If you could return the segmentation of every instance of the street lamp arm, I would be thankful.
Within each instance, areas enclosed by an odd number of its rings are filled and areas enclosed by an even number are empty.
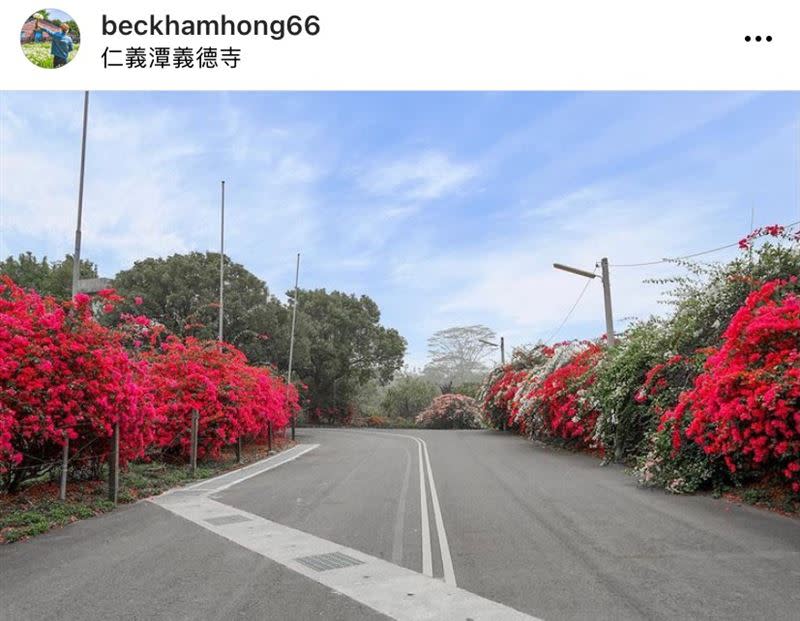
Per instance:
[[[599,276],[595,273],[565,265],[558,263],[554,263],[553,267],[560,270],[565,271],[589,278],[593,279]]]

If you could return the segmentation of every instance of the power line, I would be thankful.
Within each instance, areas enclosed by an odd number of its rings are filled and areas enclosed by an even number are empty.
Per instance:
[[[615,264],[610,267],[638,267],[654,265],[688,259],[717,252],[726,249],[739,246],[739,241],[728,244],[707,250],[706,250],[682,256],[670,258],[664,258],[657,260],[636,263],[622,264]],[[786,230],[790,229],[800,224],[800,220],[790,224],[785,227]]]
[[[561,330],[570,318],[580,302],[589,286],[593,281],[593,279],[587,279],[586,283],[580,293],[576,300],[564,318],[558,326],[548,337],[543,343],[548,344]]]

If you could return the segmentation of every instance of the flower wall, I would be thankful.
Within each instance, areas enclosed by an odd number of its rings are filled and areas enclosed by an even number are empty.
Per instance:
[[[513,430],[538,439],[578,448],[590,448],[633,465],[641,482],[687,493],[702,487],[768,480],[791,493],[800,494],[800,286],[796,275],[800,270],[799,234],[789,234],[781,227],[764,227],[753,232],[739,244],[747,256],[721,266],[691,267],[702,279],[675,278],[675,311],[671,316],[635,323],[620,336],[614,348],[609,349],[603,339],[593,342],[564,342],[551,347],[540,345],[515,351],[510,363],[489,373],[479,395],[485,425]],[[756,248],[755,241],[766,236],[768,242]]]
[[[445,429],[475,429],[480,427],[481,410],[475,400],[468,396],[452,393],[448,393],[434,398],[430,406],[421,412],[415,419],[417,426],[426,428]]]
[[[115,424],[120,425],[120,459],[123,464],[155,450],[183,454],[188,453],[191,412],[196,409],[200,416],[199,456],[216,456],[222,447],[240,437],[257,438],[265,436],[268,422],[280,429],[298,407],[298,392],[266,368],[249,366],[244,355],[230,345],[173,337],[145,317],[123,316],[119,325],[111,329],[96,321],[93,310],[111,314],[120,298],[111,290],[101,291],[95,299],[79,293],[72,302],[60,302],[20,288],[7,278],[0,279],[0,477],[5,488],[16,491],[22,481],[45,472],[61,459],[65,438],[69,439],[71,462],[100,462],[105,459]]]

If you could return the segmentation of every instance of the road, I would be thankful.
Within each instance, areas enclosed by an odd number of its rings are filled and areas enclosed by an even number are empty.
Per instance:
[[[704,496],[674,496],[641,488],[619,467],[601,467],[595,458],[535,445],[521,438],[492,431],[387,431],[300,429],[297,449],[262,465],[72,525],[27,542],[0,547],[0,619],[384,619],[388,618],[473,619],[796,619],[800,605],[800,521]]]

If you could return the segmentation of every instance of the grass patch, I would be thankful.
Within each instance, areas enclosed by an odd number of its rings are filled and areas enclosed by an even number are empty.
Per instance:
[[[37,43],[25,43],[21,45],[23,52],[28,60],[39,67],[46,68],[53,68],[53,57],[50,53],[51,46],[51,42],[41,42]],[[79,44],[75,44],[73,51],[68,55],[68,63],[72,61],[77,53],[79,48]]]
[[[0,544],[20,541],[79,520],[102,514],[114,509],[114,505],[107,498],[107,480],[69,481],[67,488],[67,498],[64,502],[58,499],[59,485],[49,480],[30,480],[18,494],[0,493]],[[233,449],[223,452],[218,460],[199,463],[194,477],[187,464],[180,462],[153,461],[132,463],[120,473],[120,487],[117,500],[121,504],[130,503],[194,481],[205,479],[239,467]],[[267,457],[268,453],[264,445],[246,445],[243,450],[242,466]],[[291,446],[291,442],[277,438],[274,449],[282,450]]]

